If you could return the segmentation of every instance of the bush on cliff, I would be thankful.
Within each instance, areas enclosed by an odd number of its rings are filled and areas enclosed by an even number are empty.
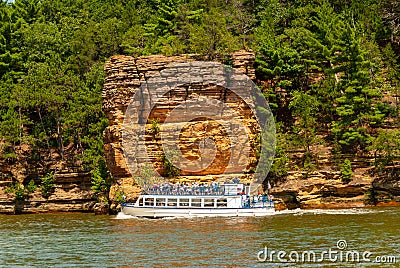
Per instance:
[[[14,199],[17,200],[25,200],[25,190],[22,184],[18,182],[14,182],[16,183],[11,183],[7,188],[6,186],[5,193],[11,193],[14,195]]]
[[[40,189],[42,193],[42,196],[47,199],[51,194],[54,188],[54,183],[53,176],[54,172],[52,171],[48,173],[43,177],[41,179]]]
[[[340,169],[342,181],[345,183],[347,183],[351,181],[353,177],[353,173],[351,165],[351,161],[349,159],[345,159],[341,166],[341,169]]]

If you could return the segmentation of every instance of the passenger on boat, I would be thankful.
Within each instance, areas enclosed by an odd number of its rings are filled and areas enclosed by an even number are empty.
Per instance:
[[[259,196],[255,195],[253,197],[253,203],[257,203],[258,201],[258,197]]]
[[[262,202],[265,203],[269,201],[268,198],[267,194],[266,196],[265,194],[262,198]]]
[[[224,194],[224,188],[220,186],[220,184],[216,182],[206,183],[200,183],[195,182],[190,185],[187,183],[180,183],[178,182],[174,184],[170,183],[158,184],[155,183],[148,187],[146,191],[151,194],[163,194],[186,195],[210,195],[212,194],[217,195]],[[244,195],[245,193],[243,190],[238,192],[238,194]]]

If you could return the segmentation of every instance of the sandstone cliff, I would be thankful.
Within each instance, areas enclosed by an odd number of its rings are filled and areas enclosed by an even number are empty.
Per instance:
[[[185,181],[197,181],[206,182],[225,178],[242,177],[243,181],[251,179],[247,175],[243,176],[243,166],[229,164],[229,154],[230,144],[222,127],[205,116],[189,123],[184,112],[196,108],[190,107],[174,116],[170,114],[182,101],[193,98],[207,97],[209,99],[218,101],[223,99],[225,104],[234,112],[230,114],[225,112],[223,116],[231,116],[247,127],[251,140],[257,131],[254,126],[254,119],[243,101],[231,91],[225,89],[215,84],[201,83],[194,82],[187,86],[180,86],[159,98],[149,113],[143,143],[149,159],[160,174],[163,174],[163,152],[161,138],[164,135],[168,136],[175,128],[181,128],[180,135],[180,149],[184,157],[188,159],[200,159],[201,154],[197,140],[211,137],[216,147],[216,158],[207,168],[196,171],[188,171],[182,170],[178,180]],[[136,158],[137,166],[145,162],[141,150],[129,157],[129,150],[123,151],[123,131],[127,131],[123,126],[127,108],[133,97],[138,91],[141,85],[148,83],[149,79],[164,69],[182,63],[187,63],[202,59],[195,55],[183,55],[174,57],[157,56],[139,57],[115,56],[106,64],[105,69],[107,74],[103,94],[103,110],[108,118],[109,124],[104,133],[104,137],[107,165],[114,179],[109,198],[114,201],[113,207],[115,207],[117,195],[122,192],[129,200],[133,200],[141,190],[134,179],[140,176],[140,172],[132,174],[138,167],[129,167],[125,157]],[[254,63],[254,53],[243,51],[239,51],[230,55],[233,67],[253,79],[255,78]],[[162,126],[161,133],[155,133],[152,129],[152,122]],[[249,155],[251,163],[256,163],[255,151],[250,149]],[[244,167],[250,170],[253,166],[246,162]],[[230,129],[234,132],[237,125],[231,124]],[[131,145],[132,150],[136,150],[137,145]],[[239,139],[236,144],[244,144]],[[140,108],[140,103],[133,104]],[[165,122],[168,114],[169,122]]]

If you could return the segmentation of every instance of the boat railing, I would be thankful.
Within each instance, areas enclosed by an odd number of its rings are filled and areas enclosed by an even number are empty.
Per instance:
[[[215,183],[207,184],[196,184],[192,185],[184,184],[178,184],[167,183],[165,184],[155,184],[147,186],[144,191],[144,194],[161,195],[192,195],[199,196],[222,195],[235,195],[242,194],[244,189],[243,184],[237,183],[227,183],[221,184]]]

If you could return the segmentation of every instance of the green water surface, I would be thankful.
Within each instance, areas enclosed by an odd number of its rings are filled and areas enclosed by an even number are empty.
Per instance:
[[[0,267],[323,267],[400,267],[400,208],[375,208],[365,209],[290,211],[280,212],[273,216],[257,218],[217,218],[165,219],[152,220],[148,219],[127,218],[122,215],[114,216],[96,216],[87,214],[0,215]],[[263,261],[264,253],[258,254],[267,248],[267,253],[282,251],[288,254],[292,252],[302,253],[312,251],[318,255],[322,252],[331,249],[342,255],[342,260],[332,261],[326,255],[323,261],[306,260],[295,263],[283,263],[276,259]],[[344,259],[343,255],[350,251],[362,253],[368,251],[370,261],[353,261]],[[391,263],[381,264],[376,263],[376,257],[382,257]],[[337,249],[339,240],[347,245],[341,250]]]

